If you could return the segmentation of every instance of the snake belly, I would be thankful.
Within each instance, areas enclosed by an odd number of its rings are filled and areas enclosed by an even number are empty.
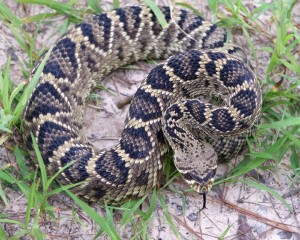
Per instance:
[[[31,131],[37,143],[50,176],[68,164],[73,163],[57,177],[60,183],[65,184],[83,182],[71,190],[87,201],[111,204],[118,204],[127,200],[143,196],[157,185],[165,163],[164,157],[170,146],[164,134],[172,135],[175,128],[165,126],[163,131],[163,113],[174,103],[187,99],[194,99],[200,96],[215,93],[219,96],[225,96],[224,103],[232,105],[232,112],[209,105],[201,114],[196,108],[191,112],[203,117],[203,125],[206,135],[201,139],[207,139],[214,147],[220,159],[232,157],[239,152],[245,141],[245,135],[251,135],[253,123],[258,116],[261,99],[259,85],[253,76],[246,72],[243,81],[232,72],[237,66],[245,69],[243,62],[228,53],[224,53],[220,50],[206,50],[223,47],[226,37],[225,31],[191,12],[181,9],[174,9],[171,14],[170,7],[159,7],[169,25],[163,29],[150,8],[146,6],[132,6],[118,9],[90,17],[70,30],[55,43],[44,67],[38,83],[28,101],[24,114],[24,138],[31,156],[35,155],[32,144]],[[127,64],[146,59],[165,59],[177,53],[189,51],[175,55],[152,70],[133,97],[124,129],[117,145],[109,150],[96,152],[82,134],[82,119],[84,111],[85,99],[95,83],[115,69]],[[225,128],[228,118],[234,124],[233,128]],[[189,106],[178,105],[178,111],[185,111]],[[222,79],[225,75],[236,79],[230,80]],[[203,168],[208,168],[205,158],[203,162]],[[222,73],[231,64],[232,69]],[[39,64],[31,71],[34,74]],[[209,139],[210,131],[215,136]],[[245,103],[246,109],[239,103]],[[213,75],[218,78],[213,80]]]

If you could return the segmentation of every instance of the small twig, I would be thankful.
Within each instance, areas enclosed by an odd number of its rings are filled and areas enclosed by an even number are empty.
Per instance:
[[[195,231],[194,229],[190,227],[180,219],[176,216],[170,213],[175,220],[181,225],[184,227],[191,233],[201,240],[203,240],[205,239],[196,232]]]
[[[295,230],[290,228],[290,227],[294,227],[298,228],[297,226],[289,225],[274,221],[262,216],[250,211],[243,208],[239,207],[235,204],[229,202],[223,199],[218,200],[216,199],[210,199],[210,201],[215,202],[219,202],[217,203],[223,204],[230,208],[234,209],[240,213],[246,216],[263,223],[272,227],[276,228],[293,233],[299,234],[299,230]]]
[[[283,198],[287,198],[292,196],[298,193],[299,191],[300,193],[300,187],[295,189],[294,189],[282,195]]]
[[[242,214],[255,220],[263,223],[272,227],[286,231],[297,234],[299,234],[299,227],[295,225],[291,225],[285,224],[275,221],[274,221],[262,216],[243,208],[237,206],[236,204],[232,203],[229,202],[224,199],[220,198],[214,198],[210,196],[209,195],[207,199],[209,202],[213,202],[221,204],[219,205],[224,205],[228,207],[229,208],[233,209]],[[197,197],[196,193],[191,192],[190,195]],[[292,227],[297,229],[297,230],[289,228]],[[300,190],[299,188],[298,192]]]
[[[134,96],[126,96],[126,97],[120,100],[116,103],[117,108],[120,109],[124,108],[126,105],[130,103],[133,97]]]

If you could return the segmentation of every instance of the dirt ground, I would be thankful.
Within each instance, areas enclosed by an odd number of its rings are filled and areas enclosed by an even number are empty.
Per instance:
[[[181,195],[170,190],[163,190],[162,192],[172,218],[179,231],[185,239],[217,239],[231,225],[225,238],[242,240],[251,239],[300,239],[300,200],[299,192],[292,193],[294,189],[299,189],[299,186],[291,186],[289,177],[292,173],[289,167],[289,155],[279,164],[277,172],[251,172],[251,176],[283,196],[293,209],[292,213],[278,200],[266,192],[242,183],[220,185],[208,193],[207,210],[199,212],[202,206],[202,198],[197,194],[193,192],[186,194],[186,211],[183,213],[183,200]],[[118,110],[116,105],[126,97],[132,95],[151,68],[151,66],[143,62],[136,65],[139,70],[118,70],[105,79],[102,84],[111,90],[113,94],[100,90],[101,100],[99,104],[89,104],[86,110],[85,119],[85,133],[90,142],[98,148],[109,148],[117,142],[128,110],[128,106]],[[79,221],[75,219],[71,208],[74,204],[67,196],[59,195],[50,199],[52,204],[57,208],[57,212],[60,216],[59,221],[51,219],[40,223],[44,232],[48,234],[48,239],[90,239],[97,233],[98,227],[89,217],[75,206],[73,211],[77,213]],[[27,58],[18,45],[11,32],[0,21],[0,70],[4,67],[9,54],[12,59],[11,77],[17,84],[23,80],[19,62]],[[161,206],[157,203],[151,222],[148,226],[148,239],[175,239],[174,233],[165,219]],[[3,189],[10,200],[9,205],[5,207],[0,201],[0,213],[12,213],[17,220],[25,220],[26,200],[23,195],[8,188]],[[37,48],[46,47],[56,40],[59,35],[57,31],[57,24],[51,23],[41,27],[37,42]],[[22,17],[27,14],[32,15],[51,10],[33,5],[28,5],[25,12],[23,6],[12,1],[6,0],[7,5],[13,10],[17,16]],[[257,50],[258,58],[251,62],[259,78],[263,79],[270,56],[264,52]],[[202,13],[206,19],[213,19],[207,7],[202,0],[200,4],[196,1],[187,1]],[[219,165],[217,176],[221,176],[242,159],[244,155],[241,155],[227,164]],[[252,39],[256,49],[271,45],[258,33],[253,33]],[[234,41],[250,54],[249,47],[245,38],[238,30],[234,36]],[[1,146],[0,151],[0,165],[14,162],[12,155]],[[274,31],[274,26],[270,22],[270,12],[266,12],[259,20],[270,32]],[[179,178],[170,186],[174,189],[183,190],[188,186]],[[295,23],[300,23],[300,2],[298,2],[293,14]],[[130,239],[132,235],[131,228],[127,226],[121,235],[122,239]],[[246,0],[246,5],[250,10],[254,9],[259,1]],[[101,1],[101,6],[105,9],[111,9],[110,1]],[[14,234],[15,228],[10,225],[4,225],[9,234]],[[121,6],[136,4],[136,1],[129,1],[121,1]],[[98,205],[94,205],[95,210],[100,213],[105,214]],[[160,5],[169,5],[168,1],[160,1]],[[116,222],[120,218],[119,214],[115,213]],[[29,25],[27,31],[32,31]],[[62,21],[61,17],[56,21]]]

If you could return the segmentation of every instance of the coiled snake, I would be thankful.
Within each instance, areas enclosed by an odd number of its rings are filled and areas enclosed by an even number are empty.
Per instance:
[[[184,9],[171,11],[169,7],[160,7],[168,24],[167,28],[162,28],[150,8],[146,6],[133,6],[118,9],[91,17],[77,25],[56,42],[42,72],[40,79],[27,104],[24,116],[25,127],[24,138],[30,152],[34,155],[30,132],[33,132],[49,174],[53,175],[61,168],[72,162],[57,178],[64,184],[83,182],[72,191],[88,201],[97,201],[101,203],[116,204],[144,195],[157,185],[165,163],[164,158],[170,145],[174,152],[175,166],[192,188],[204,195],[211,188],[216,171],[217,160],[230,159],[238,153],[244,144],[246,136],[250,136],[255,130],[254,124],[260,115],[261,107],[261,93],[259,84],[252,70],[247,66],[245,54],[237,47],[222,48],[226,39],[225,30]],[[155,67],[145,79],[133,97],[126,122],[118,144],[110,150],[96,152],[81,133],[83,110],[86,97],[95,82],[120,66],[145,59],[161,59],[170,57],[167,61]],[[213,99],[206,102],[202,96]]]

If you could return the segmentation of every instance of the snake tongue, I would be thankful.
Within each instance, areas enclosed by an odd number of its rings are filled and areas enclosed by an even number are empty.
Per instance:
[[[206,205],[206,193],[200,193],[200,195],[203,195],[203,205],[201,209],[198,211],[201,212],[202,210],[207,208]]]

